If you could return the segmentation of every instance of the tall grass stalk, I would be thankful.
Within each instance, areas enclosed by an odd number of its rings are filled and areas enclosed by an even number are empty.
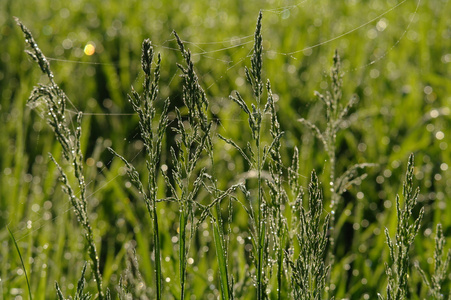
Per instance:
[[[270,221],[272,234],[274,242],[275,252],[277,267],[277,300],[282,298],[284,267],[284,250],[287,239],[287,223],[284,215],[282,209],[287,202],[287,194],[284,189],[283,184],[283,164],[280,150],[281,146],[280,140],[283,134],[281,130],[276,111],[275,102],[271,88],[271,85],[269,79],[266,86],[268,97],[265,107],[265,112],[270,114],[271,124],[270,133],[273,140],[269,148],[265,148],[265,154],[269,156],[270,160],[269,165],[271,180],[266,180],[267,186],[269,187],[271,200],[270,205],[271,217]]]
[[[102,277],[100,271],[100,261],[98,256],[87,209],[86,184],[84,177],[83,164],[83,157],[80,144],[81,130],[81,120],[82,114],[78,113],[75,130],[70,129],[69,121],[65,115],[66,104],[69,100],[63,90],[58,86],[54,80],[54,75],[51,70],[49,62],[38,46],[29,30],[16,18],[16,22],[24,34],[26,43],[30,46],[31,51],[25,51],[33,60],[37,62],[43,74],[47,76],[50,84],[41,84],[34,88],[28,101],[29,105],[34,108],[44,105],[44,111],[45,118],[54,132],[56,137],[62,148],[62,153],[65,159],[72,164],[74,175],[77,180],[80,191],[77,195],[73,189],[64,170],[51,154],[49,154],[50,158],[58,168],[63,186],[63,190],[69,197],[79,222],[85,230],[85,235],[89,256],[93,265],[92,270],[96,282],[98,293],[98,299],[103,300],[104,296],[102,285]]]
[[[242,148],[232,141],[221,136],[221,138],[238,150],[241,155],[246,159],[252,169],[256,170],[257,176],[257,212],[255,220],[251,202],[251,219],[254,220],[254,231],[252,235],[255,254],[256,275],[257,299],[264,299],[266,294],[266,288],[269,277],[265,270],[268,266],[268,261],[269,255],[268,244],[267,221],[268,209],[267,204],[264,198],[262,172],[268,154],[272,149],[274,145],[277,149],[281,133],[276,130],[277,125],[274,121],[272,130],[276,137],[273,141],[272,145],[268,148],[261,145],[261,133],[262,117],[266,110],[262,105],[262,98],[264,85],[262,78],[263,55],[262,34],[262,12],[260,11],[257,19],[257,23],[254,35],[254,46],[251,61],[251,68],[244,67],[247,81],[251,87],[255,103],[251,103],[251,110],[238,91],[229,98],[237,103],[242,110],[247,114],[255,149],[253,150],[250,144],[246,145],[251,155],[246,155]],[[268,102],[273,101],[270,89],[270,84],[268,84]],[[271,103],[265,106],[269,113],[273,104]],[[273,110],[273,116],[275,119],[275,110]],[[248,193],[244,193],[248,199]],[[278,279],[280,285],[282,279]],[[277,173],[276,177],[280,176]]]
[[[187,67],[178,64],[179,69],[182,71],[183,85],[183,102],[188,110],[187,121],[184,123],[180,110],[176,108],[176,112],[178,121],[178,126],[174,129],[179,136],[176,140],[177,150],[171,148],[174,169],[172,173],[175,183],[175,187],[167,177],[166,184],[171,187],[173,198],[179,203],[179,255],[180,299],[185,299],[185,289],[187,258],[191,240],[194,234],[195,228],[194,212],[200,204],[195,202],[196,197],[203,185],[204,179],[207,176],[205,168],[199,170],[199,163],[202,155],[206,150],[210,142],[210,135],[212,123],[208,121],[207,113],[208,103],[205,93],[199,83],[191,57],[191,52],[185,49],[183,43],[175,31],[174,32],[178,45]],[[188,224],[190,232],[187,237]]]
[[[161,57],[158,55],[156,66],[152,75],[152,64],[154,56],[154,51],[150,39],[145,39],[142,45],[141,67],[145,74],[143,85],[143,91],[141,95],[133,89],[129,96],[129,100],[139,117],[139,123],[141,134],[145,147],[147,156],[146,163],[148,174],[148,184],[147,191],[144,187],[135,168],[123,157],[110,148],[109,150],[115,155],[119,157],[127,166],[128,174],[132,182],[138,189],[144,198],[148,212],[153,223],[153,235],[155,266],[156,299],[162,299],[162,282],[160,233],[159,229],[157,209],[157,194],[158,190],[157,183],[158,166],[160,162],[160,158],[162,149],[162,143],[168,124],[168,117],[169,99],[166,99],[163,110],[155,129],[154,125],[156,111],[155,104],[158,98]]]
[[[345,105],[342,104],[342,84],[341,61],[337,50],[333,58],[333,66],[330,74],[331,88],[324,94],[317,92],[314,94],[325,104],[326,116],[326,126],[322,132],[318,126],[303,118],[297,120],[305,125],[319,140],[322,143],[328,157],[329,165],[330,207],[331,216],[330,221],[330,231],[328,257],[331,266],[334,266],[335,256],[335,240],[339,233],[335,231],[335,220],[340,200],[342,195],[350,186],[359,184],[366,176],[366,174],[359,175],[358,170],[374,165],[369,163],[356,164],[350,167],[338,177],[336,171],[337,154],[336,151],[336,141],[337,133],[343,128],[350,110],[359,100],[355,95],[351,97]]]
[[[260,12],[257,20],[257,24],[254,36],[254,49],[251,61],[251,70],[245,69],[247,79],[250,85],[252,86],[257,106],[252,105],[252,118],[249,118],[249,121],[256,146],[257,158],[257,174],[258,194],[257,199],[258,203],[257,210],[258,214],[256,222],[257,222],[257,238],[256,242],[257,248],[257,299],[263,299],[266,288],[263,276],[263,265],[265,261],[266,233],[265,221],[266,209],[263,198],[262,183],[261,172],[262,174],[263,164],[261,154],[261,140],[260,140],[262,116],[261,107],[261,97],[263,88],[263,84],[261,76],[263,60],[262,59],[262,35],[261,30],[262,12]]]
[[[419,188],[414,189],[413,183],[414,169],[414,155],[410,154],[402,193],[404,202],[401,207],[399,194],[396,198],[397,228],[394,244],[386,227],[385,233],[389,250],[389,256],[391,261],[390,265],[386,263],[386,273],[388,278],[387,293],[387,299],[401,300],[408,299],[408,276],[410,261],[410,256],[409,251],[420,228],[420,223],[424,213],[424,207],[422,207],[417,218],[412,222],[413,213],[412,210],[416,205],[419,192]],[[384,299],[383,295],[378,294],[379,299]]]
[[[213,233],[219,269],[219,275],[222,299],[233,299],[233,280],[229,280],[227,245],[222,229],[223,225],[220,205],[222,201],[236,190],[241,184],[232,185],[225,191],[220,191],[217,187],[217,182],[214,169],[213,148],[211,133],[213,122],[209,120],[207,115],[209,103],[205,93],[199,82],[191,57],[191,52],[187,50],[179,36],[174,32],[175,37],[186,66],[178,65],[183,77],[183,102],[188,110],[187,123],[183,122],[180,110],[176,109],[178,125],[175,130],[179,137],[176,141],[178,153],[171,147],[171,151],[174,165],[173,176],[177,186],[181,193],[180,195],[166,176],[166,184],[171,187],[172,195],[180,205],[179,230],[179,248],[181,299],[185,298],[186,258],[189,251],[189,243],[198,227],[208,215],[212,218]],[[202,186],[213,196],[213,200],[210,204],[206,205],[194,201]],[[203,152],[209,157],[212,169],[212,174],[208,174],[205,167],[198,171]],[[198,206],[203,211],[195,226],[194,222],[194,212]],[[190,235],[188,240],[186,230],[189,221],[190,225]],[[211,182],[211,186],[207,184],[205,179]],[[210,211],[214,208],[213,213]]]
[[[254,223],[255,234],[253,237],[254,250],[256,250],[256,254],[254,258],[256,263],[256,276],[257,298],[259,300],[265,298],[266,288],[266,284],[264,276],[264,266],[267,262],[267,244],[266,223],[267,207],[263,196],[262,173],[264,163],[263,159],[261,143],[261,129],[263,110],[261,104],[261,99],[264,86],[262,80],[262,66],[263,62],[262,55],[263,51],[262,42],[262,12],[260,12],[257,21],[256,29],[254,35],[254,44],[253,53],[251,59],[251,69],[245,68],[246,79],[251,87],[255,102],[251,104],[251,111],[239,92],[229,98],[235,101],[248,116],[248,120],[252,134],[252,138],[255,144],[255,151],[251,150],[250,146],[248,147],[251,152],[250,157],[246,155],[242,149],[236,144],[228,139],[221,138],[236,148],[250,164],[251,167],[256,169],[257,173],[257,217]]]

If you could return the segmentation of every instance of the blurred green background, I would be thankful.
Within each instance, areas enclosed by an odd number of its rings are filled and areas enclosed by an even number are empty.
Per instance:
[[[197,73],[210,101],[211,116],[218,124],[215,131],[242,144],[251,138],[245,117],[228,97],[236,89],[249,99],[251,92],[245,83],[244,66],[250,65],[254,29],[258,11],[263,10],[264,77],[270,79],[276,97],[281,126],[284,132],[282,152],[288,166],[295,145],[300,148],[302,183],[307,186],[310,171],[315,168],[326,183],[326,155],[322,146],[297,120],[302,117],[324,126],[324,109],[312,92],[326,90],[333,54],[336,48],[342,58],[345,100],[357,93],[359,102],[338,137],[337,171],[340,175],[351,164],[367,162],[379,165],[367,170],[369,176],[361,185],[347,191],[339,208],[341,232],[333,276],[339,278],[336,290],[337,299],[374,299],[377,292],[384,292],[385,276],[382,262],[388,258],[383,228],[388,226],[393,234],[396,220],[394,201],[401,188],[408,154],[416,153],[416,180],[421,189],[420,203],[426,210],[421,231],[415,243],[414,259],[420,260],[423,269],[432,270],[435,224],[441,221],[446,237],[451,236],[451,171],[450,138],[451,76],[451,21],[451,6],[448,0],[303,1],[257,0],[241,1],[107,1],[1,0],[0,5],[0,222],[0,299],[26,298],[26,283],[20,264],[6,229],[10,227],[22,249],[36,299],[50,299],[54,297],[53,281],[58,280],[64,291],[72,294],[87,255],[83,251],[83,236],[59,184],[55,167],[48,159],[47,152],[59,156],[60,149],[41,115],[27,107],[26,102],[33,87],[42,80],[39,68],[24,52],[25,44],[23,36],[13,19],[16,15],[30,29],[43,52],[49,57],[56,80],[70,98],[70,115],[83,111],[83,143],[88,175],[91,216],[102,258],[105,285],[113,288],[123,268],[126,251],[124,244],[136,242],[144,279],[151,285],[150,223],[143,203],[129,183],[122,165],[105,150],[110,145],[141,170],[145,170],[137,120],[126,97],[132,85],[139,88],[142,81],[140,70],[140,51],[142,40],[149,37],[162,56],[161,99],[169,97],[173,105],[180,106],[182,90],[177,62],[182,62],[171,30],[176,31],[192,52]],[[193,248],[197,255],[189,273],[190,294],[199,298],[218,297],[218,285],[216,277],[216,264],[207,225],[204,236]],[[167,280],[177,276],[171,239],[176,231],[176,214],[169,205],[160,208],[162,226],[168,233],[163,237],[164,273]],[[217,140],[218,171],[227,170],[218,184],[225,189],[245,171],[242,159],[233,151]],[[232,245],[237,244],[237,279],[243,279],[246,261],[239,251],[245,251],[238,237],[245,237],[247,225],[243,213],[235,210]],[[419,274],[413,269],[413,286],[420,282]],[[413,293],[425,297],[426,291],[418,287]],[[95,47],[95,53],[87,55],[87,44]],[[253,299],[250,292],[241,297]]]

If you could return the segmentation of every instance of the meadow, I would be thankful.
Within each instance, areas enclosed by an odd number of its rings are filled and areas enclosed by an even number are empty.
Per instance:
[[[0,213],[0,299],[278,299],[451,299],[451,205],[451,160],[449,140],[451,133],[451,29],[447,16],[451,10],[449,0],[305,1],[123,1],[5,1],[0,2]]]

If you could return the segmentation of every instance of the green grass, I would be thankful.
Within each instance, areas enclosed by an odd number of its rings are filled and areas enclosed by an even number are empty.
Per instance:
[[[106,7],[83,0],[66,5],[44,0],[31,2],[5,1],[0,4],[0,92],[1,151],[0,158],[0,234],[2,241],[0,276],[0,299],[28,298],[27,276],[33,299],[108,297],[124,299],[210,298],[237,299],[304,297],[311,299],[376,299],[378,294],[396,299],[446,299],[450,291],[449,255],[451,210],[447,202],[451,194],[449,145],[450,109],[451,39],[446,17],[451,10],[448,1],[359,2],[307,1],[296,3],[281,1],[249,1],[245,3],[200,1],[180,4],[176,1],[122,3],[113,1]],[[40,68],[22,52],[27,44],[11,16],[17,16],[30,29],[43,54],[49,58],[49,69],[37,55]],[[88,57],[82,50],[89,41],[96,45],[96,53]],[[26,100],[32,92],[37,105],[27,106]],[[261,8],[263,17],[256,30],[255,20]],[[402,182],[408,160],[407,187]],[[161,59],[150,60],[151,53],[161,53]],[[232,37],[244,37],[235,48]],[[61,105],[52,99],[65,99],[66,108]],[[12,243],[6,225],[10,228],[16,242]],[[44,89],[32,89],[39,82],[45,85]],[[415,168],[409,153],[415,153]],[[309,197],[302,195],[310,185]],[[419,195],[410,187],[419,186]],[[17,247],[24,261],[17,258]],[[49,107],[56,113],[48,117]]]

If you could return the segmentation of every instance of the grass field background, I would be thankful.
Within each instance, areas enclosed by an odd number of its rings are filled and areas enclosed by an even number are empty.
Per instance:
[[[152,223],[138,191],[131,185],[122,162],[105,149],[111,147],[128,159],[142,175],[146,173],[137,117],[126,97],[132,85],[139,88],[143,80],[140,63],[142,41],[148,37],[162,57],[159,99],[171,98],[170,126],[175,126],[174,106],[183,106],[181,72],[175,64],[183,61],[172,31],[176,31],[191,51],[199,81],[210,101],[209,116],[216,124],[213,130],[218,188],[225,189],[249,174],[244,159],[214,134],[220,134],[243,145],[252,138],[246,117],[229,97],[236,89],[248,100],[252,92],[246,85],[244,66],[249,66],[258,11],[263,11],[263,77],[270,79],[283,135],[281,153],[285,166],[290,165],[295,145],[299,148],[301,185],[306,189],[314,168],[323,184],[325,214],[329,213],[328,158],[322,145],[298,119],[305,118],[323,129],[326,123],[323,105],[314,95],[314,91],[325,92],[330,85],[329,73],[335,48],[342,58],[344,101],[356,94],[359,100],[337,136],[337,173],[341,175],[349,166],[359,163],[373,163],[378,165],[364,170],[368,175],[361,184],[347,188],[336,211],[338,237],[336,241],[336,262],[332,269],[333,295],[338,299],[375,299],[378,292],[385,295],[386,278],[384,263],[390,260],[383,228],[393,235],[396,229],[395,194],[401,194],[409,153],[415,153],[415,183],[421,190],[414,217],[424,205],[425,213],[411,252],[411,262],[418,260],[425,271],[433,272],[435,224],[442,223],[448,249],[451,242],[451,160],[449,140],[451,133],[451,26],[449,19],[451,4],[446,0],[364,1],[203,1],[72,1],[68,3],[48,0],[30,1],[0,1],[0,241],[0,299],[22,299],[28,297],[24,272],[6,226],[10,228],[20,248],[31,284],[34,299],[56,299],[54,281],[58,281],[65,295],[73,295],[84,263],[88,260],[83,235],[67,197],[61,190],[56,167],[47,156],[49,151],[61,162],[61,149],[43,116],[25,104],[36,83],[45,81],[38,67],[24,52],[26,46],[22,33],[12,17],[17,16],[30,29],[43,52],[49,58],[56,81],[69,97],[68,117],[75,118],[76,112],[82,112],[82,147],[84,155],[90,217],[100,257],[104,284],[115,296],[115,287],[127,263],[128,249],[135,247],[143,280],[153,294]],[[192,240],[187,267],[187,297],[194,299],[216,299],[219,295],[218,266],[211,227],[207,221]],[[230,267],[236,282],[237,299],[255,299],[255,290],[247,273],[253,270],[250,262],[249,217],[238,205],[231,212],[224,204],[223,217],[229,229]],[[159,203],[164,295],[176,298],[179,293],[177,252],[178,208],[172,203]],[[418,271],[412,266],[409,279],[411,299],[422,299],[428,296]],[[173,134],[168,129],[168,139],[164,142],[162,163],[171,166],[169,151]],[[158,177],[159,198],[168,194],[163,178]],[[87,272],[88,291],[96,293],[91,273]],[[86,45],[95,45],[94,55],[85,55]],[[450,293],[450,275],[444,284],[444,294]],[[269,118],[264,118],[263,133],[270,129]],[[161,100],[156,111],[163,110]]]

